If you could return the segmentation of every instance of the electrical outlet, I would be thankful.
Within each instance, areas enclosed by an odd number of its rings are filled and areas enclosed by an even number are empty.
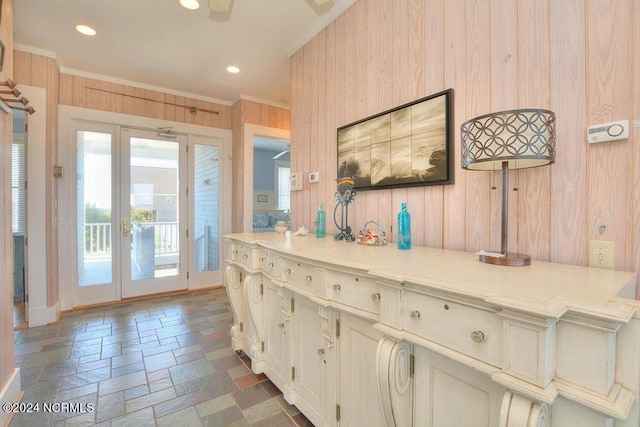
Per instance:
[[[593,267],[605,269],[614,269],[614,243],[610,241],[605,241],[589,240],[588,267]]]

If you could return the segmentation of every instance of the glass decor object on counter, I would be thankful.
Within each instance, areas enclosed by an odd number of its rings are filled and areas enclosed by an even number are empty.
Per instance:
[[[371,220],[364,224],[364,225],[358,233],[357,242],[359,244],[370,246],[382,246],[387,245],[386,234],[382,226],[378,222]],[[373,225],[375,228],[370,227]]]
[[[323,207],[323,204],[320,204],[316,215],[316,237],[319,238],[324,238],[325,236],[326,222],[326,214]]]
[[[356,195],[354,188],[354,178],[349,171],[348,165],[344,161],[343,168],[343,176],[337,179],[337,189],[335,196],[337,202],[334,211],[334,222],[338,230],[334,237],[335,240],[344,240],[350,242],[356,240],[351,228],[348,224],[348,205],[355,199]],[[339,207],[340,209],[340,223],[336,217],[336,216]]]
[[[411,249],[411,216],[407,210],[407,206],[406,202],[401,202],[401,209],[397,216],[397,228],[398,232],[397,237],[397,245],[398,249],[405,250]]]

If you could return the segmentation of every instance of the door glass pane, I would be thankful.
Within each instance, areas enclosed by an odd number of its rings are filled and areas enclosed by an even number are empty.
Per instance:
[[[83,286],[112,283],[112,177],[112,134],[95,132],[77,131],[77,194],[78,278],[78,285]]]
[[[219,190],[218,147],[195,144],[194,195],[195,217],[195,264],[196,272],[215,271],[219,269],[218,261],[219,257]]]
[[[131,280],[136,280],[179,275],[179,202],[178,197],[179,179],[179,143],[172,141],[163,141],[131,137],[130,142],[130,173],[131,185],[130,189],[131,241]]]

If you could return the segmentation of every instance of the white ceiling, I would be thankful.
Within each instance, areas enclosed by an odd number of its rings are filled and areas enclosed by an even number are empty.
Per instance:
[[[62,70],[74,74],[89,73],[179,92],[188,93],[233,103],[242,95],[278,103],[289,102],[289,56],[349,7],[356,0],[331,0],[321,9],[311,0],[235,0],[229,22],[217,22],[210,18],[206,0],[201,0],[201,8],[192,12],[180,6],[177,0],[14,0],[14,41],[18,49],[47,51],[54,54]],[[93,37],[82,36],[74,28],[80,23],[92,26],[98,33]],[[237,65],[241,71],[234,76],[225,71],[229,64]]]

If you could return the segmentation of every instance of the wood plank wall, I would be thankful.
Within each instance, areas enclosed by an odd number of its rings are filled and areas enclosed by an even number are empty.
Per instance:
[[[13,309],[13,241],[11,227],[11,208],[0,209],[0,333],[0,345],[2,349],[0,353],[0,390],[4,389],[15,368],[14,362]],[[0,176],[0,199],[5,207],[11,206],[11,155],[12,129],[12,116],[0,112],[0,158],[1,171]],[[4,0],[2,4],[0,28],[0,37],[5,47],[3,68],[0,72],[0,81],[5,81],[9,78],[13,78],[13,0]]]
[[[311,225],[317,203],[334,206],[336,163],[336,128],[449,87],[455,90],[455,185],[359,192],[351,210],[351,225],[356,229],[370,219],[382,221],[388,232],[402,201],[408,201],[416,244],[460,250],[500,249],[500,174],[465,171],[460,168],[460,123],[481,114],[512,108],[548,108],[557,113],[557,163],[547,167],[510,172],[510,204],[509,208],[510,250],[531,254],[533,259],[582,265],[587,263],[587,245],[590,238],[615,242],[615,269],[636,271],[640,269],[640,228],[634,218],[640,218],[640,136],[637,126],[628,140],[589,146],[586,142],[587,125],[638,117],[640,113],[639,4],[632,0],[360,0],[291,57],[292,135],[292,172],[320,171],[321,183],[305,183],[302,191],[292,193],[292,229]],[[328,232],[336,231],[332,221],[327,221]]]
[[[145,89],[62,73],[60,77],[59,100],[60,104],[86,108],[153,118],[225,129],[231,129],[231,106]],[[191,107],[219,112],[215,114],[204,111],[197,111],[194,115],[189,111]]]
[[[34,114],[46,114],[46,159],[48,159],[46,166],[46,193],[45,208],[48,213],[46,225],[47,251],[47,303],[50,307],[57,302],[59,293],[58,272],[58,235],[56,226],[57,220],[57,210],[53,201],[57,199],[58,189],[57,181],[53,176],[53,166],[58,165],[58,91],[60,76],[59,68],[54,58],[37,55],[15,50],[14,55],[14,79],[18,85],[27,85],[46,89],[46,112],[38,112]]]
[[[232,153],[233,157],[232,164],[233,173],[232,184],[232,232],[238,232],[242,230],[244,215],[243,203],[244,197],[243,191],[244,181],[244,157],[245,149],[253,149],[253,147],[245,147],[244,134],[244,124],[252,124],[279,129],[290,130],[290,113],[289,109],[274,106],[243,99],[241,99],[232,106]]]

